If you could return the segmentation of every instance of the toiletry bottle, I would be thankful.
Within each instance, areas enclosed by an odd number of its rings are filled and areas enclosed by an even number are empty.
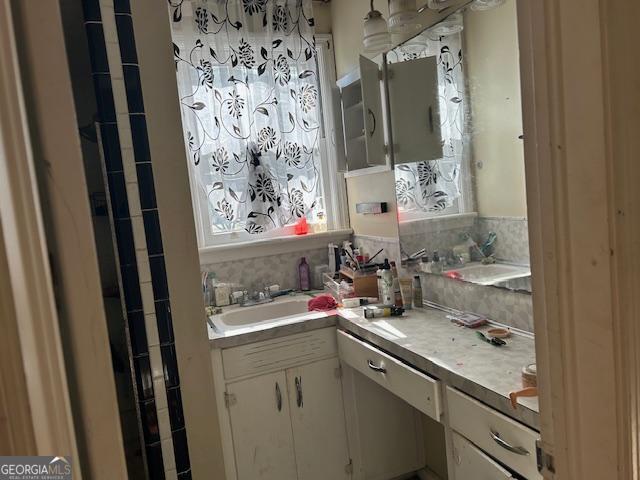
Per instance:
[[[419,308],[423,307],[423,297],[422,293],[421,280],[419,275],[415,275],[413,281],[413,303],[414,307]]]
[[[392,285],[394,297],[394,305],[399,307],[403,307],[403,302],[401,292],[397,269],[395,261],[390,261],[393,281]]]
[[[382,268],[378,268],[376,272],[377,281],[378,297],[378,302],[382,304],[383,292],[383,282],[382,278],[383,270]]]
[[[380,300],[383,305],[391,306],[394,302],[393,277],[391,270],[391,266],[388,260],[389,259],[385,259],[382,268],[382,276],[381,274],[382,282],[382,289],[381,296]]]
[[[431,273],[436,274],[441,274],[442,272],[443,266],[439,256],[438,251],[434,251],[431,263]]]
[[[336,246],[334,244],[330,243],[328,245],[328,260],[329,272],[333,274],[336,273],[336,267],[335,269],[336,264],[335,251]]]
[[[299,284],[299,289],[302,291],[310,291],[310,269],[305,257],[302,257],[300,262],[298,266]]]

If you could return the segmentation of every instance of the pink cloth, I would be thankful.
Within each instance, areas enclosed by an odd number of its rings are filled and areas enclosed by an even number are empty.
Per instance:
[[[327,311],[335,309],[337,307],[337,303],[335,299],[329,294],[322,294],[313,298],[308,301],[308,311]]]

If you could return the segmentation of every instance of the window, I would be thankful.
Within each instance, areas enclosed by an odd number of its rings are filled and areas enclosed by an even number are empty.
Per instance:
[[[330,118],[322,118],[322,110],[331,92],[323,92],[322,87],[331,84],[332,59],[327,53],[327,41],[314,46],[310,0],[299,2],[258,2],[252,6],[238,0],[225,3],[212,1],[182,4],[180,19],[173,18],[172,26],[180,102],[188,157],[193,201],[200,247],[293,234],[293,225],[305,218],[312,232],[341,228],[342,222],[336,213],[336,184],[339,180],[325,134],[331,127]]]

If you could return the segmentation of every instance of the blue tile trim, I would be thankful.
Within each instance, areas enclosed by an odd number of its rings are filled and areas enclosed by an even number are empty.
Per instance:
[[[101,14],[100,9],[99,0],[82,0],[82,4],[84,16],[85,21],[101,21]]]
[[[158,213],[157,209],[150,209],[142,211],[145,230],[146,242],[148,252],[150,256],[155,255],[163,254],[163,247]]]
[[[129,14],[131,13],[129,0],[114,0],[114,10],[116,14],[120,14],[123,13]]]
[[[136,379],[139,401],[146,401],[154,399],[154,395],[152,371],[150,361],[150,357],[147,355],[142,355],[134,358],[134,363],[136,371]]]
[[[136,162],[150,162],[151,158],[150,149],[148,141],[148,134],[147,130],[146,119],[144,115],[130,115],[130,124],[131,128],[135,159]]]
[[[157,256],[149,257],[149,263],[151,275],[154,298],[156,301],[161,300],[165,300],[169,298],[168,285],[166,275],[166,269],[164,260],[164,256],[161,255]]]
[[[130,218],[123,218],[121,219],[114,220],[114,228],[117,245],[118,255],[120,265],[136,264],[135,247],[132,228],[132,224]]]
[[[124,172],[120,171],[116,172],[107,173],[107,178],[112,209],[114,219],[120,219],[129,217],[129,205],[127,199],[126,183],[125,181]]]
[[[146,210],[156,209],[156,198],[152,164],[150,163],[137,163],[136,166],[137,175],[141,209]]]
[[[167,388],[168,407],[172,432],[178,430],[185,426],[184,419],[182,401],[180,389],[178,386],[173,388]]]
[[[137,65],[123,64],[123,72],[126,91],[129,113],[131,114],[144,113],[144,106],[143,97],[139,72],[139,68]]]
[[[190,468],[190,463],[187,442],[186,433],[186,429],[181,429],[173,433],[174,450],[177,472],[180,473],[187,472]]]
[[[172,344],[161,346],[161,354],[163,363],[165,382],[167,388],[179,386],[179,377],[177,365],[177,360],[175,346]]]
[[[98,107],[98,114],[101,122],[116,122],[116,116],[114,100],[110,75],[107,73],[94,73],[93,78],[96,95],[96,99]]]
[[[118,34],[119,43],[122,62],[124,64],[138,64],[136,47],[133,26],[132,19],[129,14],[116,14],[116,23]]]
[[[149,478],[151,480],[164,480],[165,478],[164,466],[163,461],[160,442],[149,445],[147,445],[145,449],[146,451],[147,463]]]
[[[100,123],[100,129],[102,144],[104,155],[105,165],[107,172],[121,171],[123,170],[122,157],[121,153],[118,129],[116,123]]]
[[[129,329],[132,355],[135,357],[148,354],[148,346],[144,314],[142,310],[132,311],[127,312],[127,318]]]
[[[103,31],[103,25],[100,23],[86,23],[85,26],[89,48],[92,53],[90,57],[91,65],[93,73],[108,73],[109,69],[105,39]]]
[[[160,344],[165,345],[170,343],[174,343],[174,337],[170,304],[168,300],[155,301],[155,308]]]

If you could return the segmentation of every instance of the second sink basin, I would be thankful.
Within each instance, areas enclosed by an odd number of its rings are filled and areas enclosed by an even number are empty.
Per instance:
[[[209,317],[210,321],[216,330],[223,332],[231,330],[242,329],[259,325],[270,324],[283,324],[295,317],[308,312],[307,303],[310,297],[302,295],[297,296],[278,298],[273,302],[247,307],[237,307],[220,314]]]

